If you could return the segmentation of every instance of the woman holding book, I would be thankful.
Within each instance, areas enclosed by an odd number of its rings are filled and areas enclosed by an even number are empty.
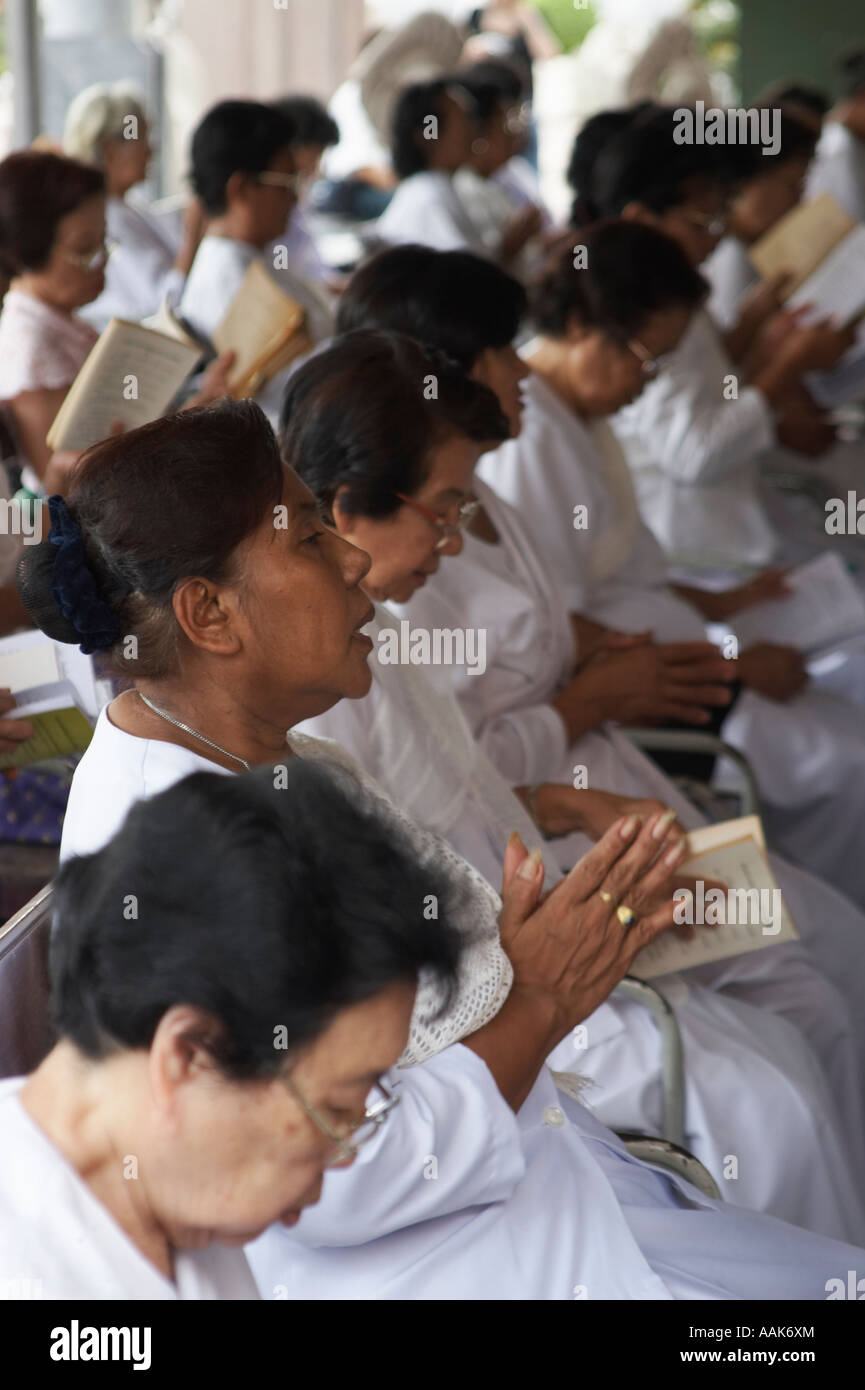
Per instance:
[[[294,151],[295,128],[279,108],[252,101],[223,101],[207,112],[194,133],[191,146],[192,185],[209,218],[208,230],[199,247],[180,304],[180,315],[201,339],[211,340],[237,297],[250,266],[257,262],[267,271],[277,289],[287,296],[286,315],[298,304],[305,311],[304,333],[308,343],[323,341],[333,333],[331,299],[321,285],[305,277],[291,260],[284,241],[285,229],[298,197],[299,177]],[[275,420],[285,380],[284,369],[264,386],[257,397],[264,411]]]
[[[504,878],[504,900],[464,861],[364,781],[383,816],[412,841],[419,861],[446,875],[462,906],[453,918],[466,940],[458,987],[439,1019],[429,1017],[442,998],[434,989],[418,998],[389,1133],[346,1173],[326,1178],[318,1208],[305,1213],[290,1244],[273,1229],[251,1253],[260,1289],[269,1298],[280,1284],[291,1297],[572,1298],[578,1285],[600,1298],[824,1297],[826,1278],[864,1258],[859,1250],[702,1197],[694,1188],[638,1162],[584,1107],[558,1091],[543,1062],[608,993],[640,948],[670,926],[670,907],[653,908],[682,857],[681,847],[658,858],[657,820],[619,819],[554,893],[538,906],[543,878],[525,847],[511,846]],[[359,634],[372,609],[361,587],[369,558],[321,525],[313,497],[281,464],[272,434],[254,404],[228,401],[207,411],[189,412],[100,444],[78,470],[68,513],[58,516],[59,547],[48,541],[29,560],[28,602],[44,629],[67,641],[95,640],[136,684],[104,711],[76,778],[63,855],[94,852],[107,842],[133,801],[149,797],[195,770],[235,774],[243,766],[309,756],[354,766],[338,748],[286,733],[294,724],[369,688],[369,641]],[[61,547],[76,581],[51,595],[55,558]],[[477,391],[477,408],[499,415],[494,401]],[[440,395],[451,398],[451,377],[443,367]],[[432,1155],[437,1182],[423,1179]]]

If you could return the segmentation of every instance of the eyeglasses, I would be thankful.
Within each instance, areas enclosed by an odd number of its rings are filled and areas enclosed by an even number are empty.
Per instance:
[[[59,248],[59,253],[62,258],[86,272],[92,272],[105,266],[110,256],[116,248],[117,242],[106,240],[98,249],[90,253],[77,253],[63,248]]]
[[[686,221],[704,231],[713,238],[723,237],[728,227],[729,214],[726,210],[721,213],[705,213],[695,209],[682,210],[680,215]]]
[[[297,196],[302,186],[302,175],[297,172],[286,172],[266,170],[254,175],[254,181],[263,185],[277,187],[289,192]]]
[[[372,1140],[401,1099],[389,1092],[382,1083],[377,1083],[373,1089],[378,1092],[381,1098],[366,1109],[362,1120],[339,1128],[330,1123],[320,1111],[306,1100],[290,1076],[282,1075],[280,1079],[306,1114],[316,1126],[336,1147],[336,1153],[329,1156],[325,1161],[325,1168],[336,1167],[354,1158],[360,1148]]]
[[[643,374],[647,379],[653,379],[658,375],[661,369],[661,364],[638,339],[633,338],[628,341],[626,346],[640,361]]]
[[[456,521],[448,521],[440,517],[430,509],[401,493],[395,494],[401,501],[424,517],[439,533],[438,539],[434,548],[436,553],[443,551],[453,538],[470,525],[480,508],[480,503],[475,497],[467,497],[458,506]]]

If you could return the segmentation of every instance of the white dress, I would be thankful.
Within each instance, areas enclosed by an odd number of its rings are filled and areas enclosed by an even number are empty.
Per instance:
[[[203,1250],[174,1252],[175,1281],[171,1282],[143,1255],[24,1108],[17,1095],[26,1077],[0,1080],[0,1300],[235,1300],[258,1299],[256,1286],[243,1251],[213,1244]]]
[[[635,401],[611,418],[632,470],[641,512],[672,563],[684,569],[733,571],[763,567],[771,563],[797,563],[831,548],[861,568],[865,562],[865,547],[859,537],[826,537],[824,511],[817,506],[792,502],[761,480],[766,468],[814,472],[814,464],[777,445],[774,415],[762,393],[744,383],[740,368],[733,363],[709,314],[701,309],[694,316],[678,347],[664,358],[663,369]],[[862,453],[859,445],[851,453],[842,449],[834,486],[839,486]],[[826,464],[829,477],[837,469],[833,450]]]
[[[664,554],[635,511],[627,470],[605,424],[589,430],[542,380],[533,374],[525,386],[526,405],[521,433],[481,460],[478,473],[520,512],[519,521],[550,569],[546,587],[558,586],[568,609],[625,631],[652,630],[660,641],[702,641],[706,631],[700,614],[669,588]],[[812,687],[784,705],[744,690],[722,726],[725,739],[746,754],[752,764],[763,799],[767,829],[785,856],[828,879],[861,904],[865,901],[865,866],[858,851],[860,817],[865,814],[865,735],[861,705],[865,648],[865,640],[848,649],[829,679],[845,693]],[[586,506],[585,526],[574,529],[574,507]],[[506,529],[512,511],[501,514]]]
[[[107,239],[115,244],[106,266],[104,290],[95,300],[80,311],[82,317],[101,333],[112,317],[138,321],[156,313],[165,298],[174,305],[179,299],[187,277],[172,265],[178,250],[166,218],[150,214],[144,201],[108,197],[106,207]]]
[[[824,1298],[828,1279],[865,1258],[860,1250],[700,1196],[690,1185],[639,1162],[580,1105],[559,1092],[545,1068],[517,1116],[505,1104],[486,1067],[472,1051],[457,1043],[398,1073],[401,1102],[377,1139],[364,1148],[351,1169],[326,1173],[322,1197],[291,1233],[274,1227],[247,1250],[264,1298],[367,1299],[647,1299]],[[192,771],[221,769],[181,747],[136,739],[112,726],[103,710],[90,746],[76,771],[62,846],[62,856],[96,850],[111,836],[134,800],[155,793]],[[393,814],[423,853],[439,851],[439,862],[475,891],[476,873],[382,800],[382,814]],[[290,743],[296,753],[347,762],[339,749],[292,735]]]
[[[191,268],[179,306],[179,313],[198,337],[209,340],[224,318],[252,261],[258,259],[273,276],[277,284],[306,310],[308,331],[315,343],[324,342],[334,331],[333,313],[327,296],[322,288],[291,269],[275,269],[271,253],[263,253],[250,244],[221,236],[207,235],[201,241]],[[257,401],[275,426],[278,422],[286,382],[297,361],[275,375],[258,395]]]
[[[590,786],[631,796],[659,798],[675,809],[680,821],[689,828],[701,823],[701,817],[658,768],[614,725],[591,731],[569,747],[564,724],[549,702],[572,668],[575,653],[572,632],[556,581],[529,538],[520,516],[480,483],[478,491],[503,541],[491,546],[468,534],[462,554],[445,560],[436,576],[398,613],[420,628],[484,628],[486,635],[486,671],[469,675],[464,668],[449,668],[467,722],[498,770],[513,786],[542,781],[570,782],[577,768],[584,769]],[[863,914],[841,894],[774,856],[773,868],[804,941],[820,972],[801,959],[801,947],[784,946],[737,959],[709,978],[744,999],[760,1003],[791,1018],[814,1046],[832,1083],[840,1111],[851,1126],[855,1153],[860,1152],[861,1077],[865,1072],[865,983],[862,979]],[[860,1065],[854,1064],[849,1027],[845,1023],[842,1067],[833,1028],[842,992]],[[579,835],[555,842],[562,867],[570,867],[585,850],[587,841]],[[800,981],[780,984],[781,961]]]
[[[483,237],[478,231],[457,192],[452,177],[443,171],[420,171],[399,183],[390,203],[375,225],[375,232],[383,241],[391,245],[420,244],[440,251],[463,250],[486,256],[487,250]]]
[[[709,989],[684,977],[669,977],[659,985],[675,1006],[687,1056],[687,1146],[710,1168],[727,1200],[834,1232],[833,1216],[826,1227],[826,1207],[835,1208],[836,1198],[813,1187],[813,1173],[826,1173],[825,1155],[813,1155],[813,1067],[789,1062],[807,1051],[797,1038],[791,1046],[790,1024],[736,999],[734,987],[713,997]],[[541,838],[534,823],[471,735],[448,683],[430,679],[417,667],[379,662],[380,636],[397,620],[382,606],[367,631],[374,641],[372,690],[362,701],[340,701],[331,711],[299,726],[302,732],[336,740],[421,826],[443,837],[492,883],[500,882],[505,846],[513,829],[531,846]],[[554,1069],[588,1075],[595,1083],[585,1098],[604,1123],[623,1130],[660,1129],[659,1041],[653,1022],[641,1006],[613,996],[586,1021],[587,1048],[576,1050],[570,1037],[549,1060]],[[553,843],[543,846],[548,885],[561,877]],[[724,1157],[733,1151],[741,1158],[736,1179],[724,1178]],[[775,1107],[775,1124],[768,1133],[763,1122],[766,1103]],[[757,989],[766,972],[745,960],[745,973],[754,969]],[[850,1220],[859,1200],[854,1199],[841,1220]],[[832,1045],[847,1050],[849,1040],[836,1038]],[[805,1089],[797,1095],[797,1071]],[[793,981],[776,982],[776,993]]]

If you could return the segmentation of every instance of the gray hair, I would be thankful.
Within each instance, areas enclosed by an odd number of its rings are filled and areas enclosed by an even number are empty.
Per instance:
[[[136,85],[126,82],[111,83],[99,83],[89,86],[78,94],[69,106],[64,129],[63,146],[66,154],[101,167],[102,163],[102,145],[105,140],[128,138],[128,119],[134,116],[136,123],[148,123],[144,92]]]

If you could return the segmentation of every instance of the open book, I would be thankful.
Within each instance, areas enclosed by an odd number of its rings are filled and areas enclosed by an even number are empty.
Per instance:
[[[112,319],[91,351],[71,387],[48,433],[47,442],[52,449],[79,451],[108,436],[114,423],[120,420],[126,429],[136,428],[157,418],[165,412],[200,358],[201,349],[191,342],[126,320]]]
[[[749,258],[762,277],[767,278],[783,271],[792,273],[792,281],[786,293],[787,304],[793,308],[811,303],[819,316],[834,315],[841,323],[848,323],[865,311],[865,227],[851,218],[830,194],[823,194],[811,202],[794,208],[749,250]]]
[[[26,719],[34,725],[33,736],[10,752],[0,754],[0,768],[24,766],[60,756],[82,752],[88,746],[99,710],[111,695],[107,683],[97,679],[91,657],[82,654],[77,647],[55,642],[40,632],[13,635],[0,640],[0,685],[10,688],[17,701],[16,707],[3,717],[11,719]]]
[[[798,932],[784,904],[767,857],[761,823],[756,815],[704,827],[688,834],[690,856],[678,873],[698,880],[697,891],[689,903],[684,898],[679,906],[682,923],[695,926],[696,936],[689,942],[670,930],[638,954],[628,973],[646,980],[798,938]],[[728,890],[699,888],[709,878],[728,884]]]
[[[307,330],[305,309],[282,290],[260,261],[254,260],[249,266],[225,317],[211,337],[219,354],[232,349],[237,356],[232,371],[231,390],[233,397],[255,396],[268,381],[298,356],[311,351],[313,343]]]
[[[787,572],[786,582],[791,591],[789,596],[756,604],[733,616],[731,626],[739,638],[742,649],[758,641],[767,641],[793,647],[806,654],[815,654],[857,635],[865,635],[865,598],[838,555],[827,551],[815,559]]]

